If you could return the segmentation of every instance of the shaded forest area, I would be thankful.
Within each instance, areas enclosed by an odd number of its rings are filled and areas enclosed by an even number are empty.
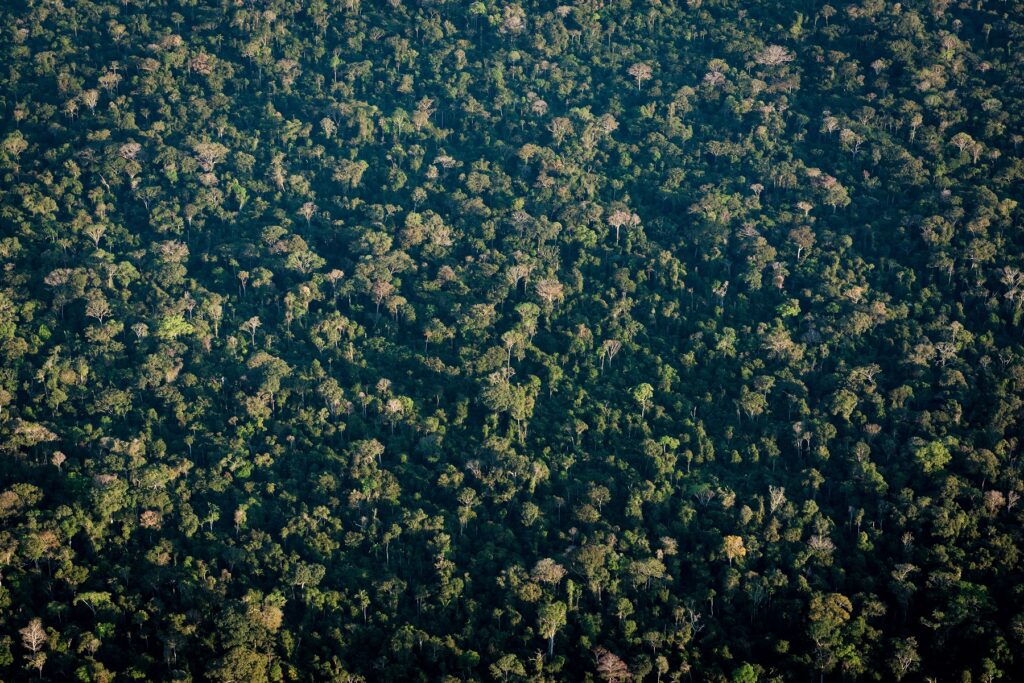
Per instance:
[[[357,681],[1024,681],[1024,584],[1021,565],[1024,254],[1019,203],[1024,195],[1024,14],[1019,0],[811,2],[712,0],[583,0],[571,4],[442,0],[8,0],[0,10],[0,673],[2,680],[223,682]]]

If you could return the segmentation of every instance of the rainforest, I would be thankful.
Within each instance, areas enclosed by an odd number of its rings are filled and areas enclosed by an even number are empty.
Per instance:
[[[1024,673],[1024,5],[1020,0],[564,0],[6,0],[0,8],[0,680],[94,683],[671,682],[1023,681]]]

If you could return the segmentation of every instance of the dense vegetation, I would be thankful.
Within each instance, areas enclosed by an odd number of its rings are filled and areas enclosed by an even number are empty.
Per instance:
[[[0,11],[0,679],[66,681],[515,681],[1024,680],[1021,429],[1024,424],[1024,241],[1019,203],[1024,195],[1024,13],[1018,0],[864,0],[860,3],[625,0],[514,3],[429,0],[8,0]]]

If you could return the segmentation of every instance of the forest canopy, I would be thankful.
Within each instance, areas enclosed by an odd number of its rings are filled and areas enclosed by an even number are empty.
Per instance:
[[[724,0],[474,0],[6,0],[0,16],[0,679],[97,682],[488,681],[1024,681],[1024,618],[1022,432],[1024,425],[1024,9],[1018,0],[868,0],[839,4]]]

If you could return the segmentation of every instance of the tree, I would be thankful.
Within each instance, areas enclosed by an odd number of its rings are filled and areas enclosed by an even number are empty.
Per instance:
[[[95,616],[97,609],[106,608],[111,608],[113,605],[111,598],[111,594],[107,592],[96,592],[91,591],[79,593],[73,600],[74,605],[84,604],[90,611]]]
[[[557,586],[565,576],[566,572],[565,568],[550,558],[545,558],[538,561],[531,573],[534,580],[542,583],[547,584],[553,588]]]
[[[156,333],[159,338],[168,341],[172,341],[180,337],[189,335],[194,332],[194,327],[189,323],[180,315],[171,315],[162,319],[159,325]]]
[[[825,204],[832,207],[834,211],[839,208],[849,205],[851,201],[846,187],[839,183],[837,179],[830,175],[825,174],[817,177],[817,184],[823,196],[823,200]]]
[[[322,565],[300,561],[295,564],[291,573],[291,584],[304,590],[308,587],[316,587],[324,577],[326,573],[326,568]]]
[[[782,46],[778,45],[769,45],[759,52],[755,60],[758,64],[773,67],[779,66],[793,61],[796,57],[789,50]]]
[[[920,663],[920,657],[917,650],[917,642],[914,637],[904,638],[896,641],[892,656],[889,662],[890,667],[897,681],[903,680],[908,674],[918,670]]]
[[[26,668],[35,669],[39,678],[42,678],[42,671],[47,660],[47,655],[43,652],[38,652],[31,656],[26,664]]]
[[[649,588],[652,580],[665,578],[666,574],[666,568],[664,563],[660,560],[656,558],[647,558],[643,560],[635,560],[630,562],[628,566],[628,572],[632,578],[634,585],[643,585],[645,588]]]
[[[639,221],[638,217],[626,210],[622,209],[617,209],[609,215],[607,221],[615,230],[615,241],[618,245],[620,233],[620,228],[626,225],[632,224]]]
[[[629,669],[624,661],[618,656],[603,648],[597,648],[594,652],[596,667],[598,675],[601,679],[610,683],[620,683],[628,681],[632,678]]]
[[[971,151],[978,144],[970,135],[965,132],[960,132],[951,137],[950,144],[954,146],[959,150],[961,154]]]
[[[557,633],[566,623],[566,606],[563,602],[557,601],[542,605],[538,613],[538,627],[542,636],[548,640],[548,655],[553,657],[554,647],[554,638]]]
[[[802,226],[789,231],[789,240],[797,247],[797,259],[800,260],[803,258],[805,250],[809,250],[814,244],[816,240],[814,233],[808,227]]]
[[[228,153],[229,149],[220,143],[202,142],[194,145],[193,150],[196,159],[199,163],[203,170],[209,173],[213,171],[216,165],[222,162]]]
[[[948,447],[950,445],[955,445],[955,442],[934,441],[923,443],[918,439],[913,452],[915,458],[925,473],[933,473],[940,470],[953,459]]]
[[[742,536],[728,535],[724,537],[722,544],[722,551],[729,561],[730,567],[735,559],[741,559],[746,556],[747,551]]]
[[[384,301],[391,297],[395,290],[391,282],[384,280],[377,280],[371,286],[370,292],[374,303],[376,307],[375,312],[375,316],[379,319],[380,307]]]
[[[441,343],[455,338],[455,331],[436,318],[433,318],[427,325],[424,331],[425,344],[423,349],[426,351],[430,342]]]
[[[744,413],[751,419],[753,419],[764,412],[767,406],[767,400],[764,394],[758,391],[752,391],[746,387],[742,387],[739,404]]]
[[[33,655],[39,652],[43,646],[47,643],[48,638],[40,618],[32,618],[26,626],[19,630],[21,637],[23,646],[29,650]]]
[[[261,326],[261,322],[259,316],[253,316],[244,322],[241,327],[243,331],[248,332],[251,336],[251,343],[255,346],[255,338],[256,330]]]
[[[308,229],[311,218],[318,212],[318,208],[314,202],[305,202],[300,208],[298,212],[306,221]]]
[[[844,420],[849,421],[852,413],[856,409],[858,402],[857,395],[846,389],[840,389],[833,394],[830,400],[830,407],[832,415],[841,416]]]
[[[268,675],[271,659],[269,655],[262,653],[241,645],[232,648],[226,652],[224,656],[212,663],[209,673],[212,680],[224,683],[234,683],[244,681],[255,683],[266,683],[270,680]]]
[[[612,361],[622,347],[622,343],[617,340],[611,339],[603,342],[601,348],[601,370],[603,371],[605,359],[611,364]]]
[[[757,673],[752,665],[748,663],[745,663],[734,670],[731,679],[731,683],[757,683],[758,679]]]
[[[366,161],[353,161],[345,160],[340,162],[333,175],[334,181],[345,183],[350,191],[361,184],[362,178],[369,166]]]
[[[512,677],[517,678],[521,678],[527,675],[525,668],[519,659],[514,654],[505,654],[489,667],[491,675],[496,678],[500,678],[503,683],[507,683]]]
[[[535,286],[537,294],[549,310],[553,307],[555,303],[562,300],[564,296],[564,287],[557,279],[551,278],[543,278],[537,282]]]
[[[652,68],[646,63],[639,62],[634,64],[628,69],[628,73],[637,80],[637,88],[640,89],[642,82],[651,78],[653,73]]]
[[[852,617],[853,606],[848,598],[838,593],[823,594],[815,593],[811,598],[808,630],[811,639],[815,646],[815,667],[824,674],[832,671],[839,663],[841,659],[853,653],[846,649],[846,635],[843,628]]]
[[[633,389],[632,396],[641,408],[641,421],[644,418],[646,411],[650,406],[654,395],[654,391],[651,385],[646,383],[642,383]]]

